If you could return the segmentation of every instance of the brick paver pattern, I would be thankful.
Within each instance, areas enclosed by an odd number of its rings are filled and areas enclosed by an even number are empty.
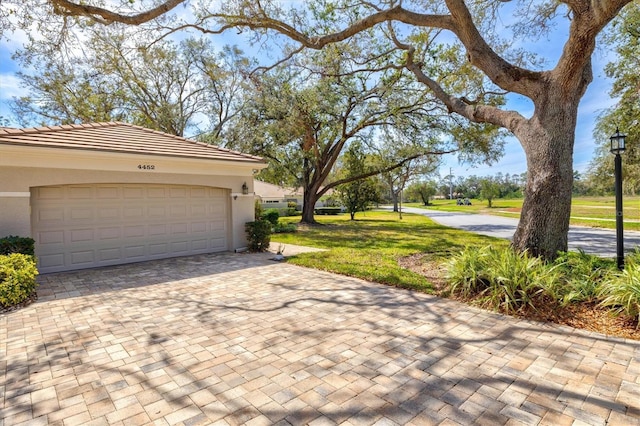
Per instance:
[[[640,424],[640,343],[554,325],[519,320],[471,308],[454,301],[268,260],[266,255],[222,254],[197,256],[40,276],[39,301],[25,308],[0,315],[0,425],[31,424],[166,424],[329,425],[477,424],[618,425]]]

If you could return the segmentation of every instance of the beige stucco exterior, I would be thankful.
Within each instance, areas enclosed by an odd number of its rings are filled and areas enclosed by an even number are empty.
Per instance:
[[[29,146],[0,145],[0,236],[12,235],[32,236],[30,201],[30,193],[33,187],[79,184],[125,184],[130,183],[145,184],[197,185],[223,189],[229,198],[228,228],[228,251],[246,247],[245,223],[254,219],[253,173],[266,165],[237,161],[187,158],[152,155]],[[245,182],[248,187],[248,195],[241,192]]]

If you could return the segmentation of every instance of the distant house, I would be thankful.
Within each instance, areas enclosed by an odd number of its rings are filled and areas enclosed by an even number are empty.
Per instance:
[[[290,202],[296,203],[296,209],[301,211],[304,199],[304,193],[302,188],[288,188],[260,181],[254,179],[254,190],[256,199],[260,200],[261,205],[265,209],[272,208],[280,210],[282,215],[286,214]],[[322,198],[315,203],[315,208],[327,206],[325,198],[334,194],[331,188]]]
[[[280,210],[285,210],[289,208],[289,203],[295,203],[299,210],[303,203],[303,192],[301,188],[298,189],[288,188],[264,182],[258,180],[254,180],[254,190],[256,198],[259,200],[263,208],[272,208]]]

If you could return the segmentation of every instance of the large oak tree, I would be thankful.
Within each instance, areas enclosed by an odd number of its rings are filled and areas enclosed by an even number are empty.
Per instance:
[[[493,0],[466,3],[462,0],[421,1],[333,2],[320,0],[286,10],[281,2],[242,0],[222,3],[170,0],[148,3],[144,1],[122,2],[112,8],[96,6],[103,3],[90,1],[48,0],[53,13],[70,23],[68,17],[79,16],[103,23],[120,22],[131,25],[157,23],[171,31],[182,28],[196,28],[208,33],[219,33],[231,28],[249,28],[259,35],[273,31],[286,36],[302,48],[321,49],[328,45],[347,41],[354,37],[385,34],[403,52],[402,63],[453,113],[477,123],[489,123],[507,129],[518,138],[527,156],[528,176],[521,218],[513,240],[514,248],[550,258],[567,249],[567,243],[573,174],[572,164],[578,105],[592,79],[591,57],[596,46],[596,37],[630,0],[583,0],[502,2]],[[454,38],[441,37],[442,43],[457,43],[463,45],[469,65],[481,71],[491,84],[505,91],[527,97],[534,105],[532,116],[486,103],[481,93],[473,98],[456,94],[424,60],[430,55],[434,40],[431,30],[443,30]],[[532,31],[552,25],[551,20],[567,21],[567,36],[560,56],[548,70],[526,65],[525,57],[506,49],[493,29],[501,27],[491,17],[503,8],[521,18],[518,36],[525,36]],[[162,19],[178,6],[191,4],[194,8],[193,15],[173,20]],[[389,60],[395,62],[400,56],[392,55]],[[451,57],[452,62],[460,61],[460,57]],[[37,14],[31,10],[27,19]]]

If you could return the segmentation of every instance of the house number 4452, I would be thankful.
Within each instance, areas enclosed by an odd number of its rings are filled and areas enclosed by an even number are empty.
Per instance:
[[[155,170],[155,165],[145,165],[141,164],[136,167],[141,170]]]

